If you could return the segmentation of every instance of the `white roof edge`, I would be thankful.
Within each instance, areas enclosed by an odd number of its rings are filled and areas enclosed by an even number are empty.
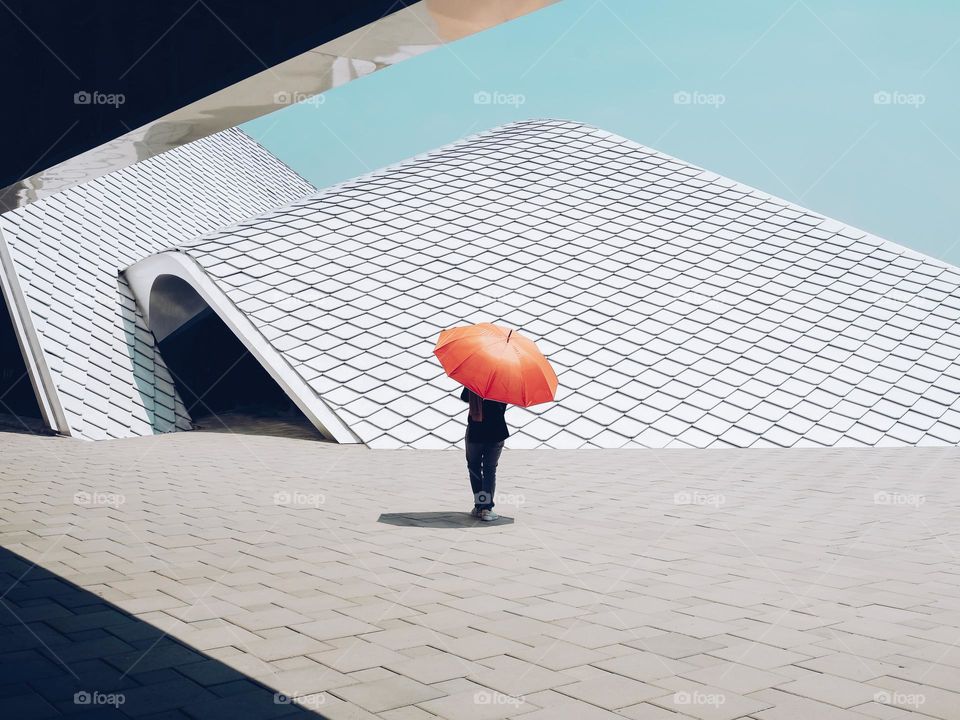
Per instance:
[[[61,434],[70,435],[70,427],[62,407],[55,384],[46,363],[19,281],[14,264],[1,229],[0,230],[0,290],[6,302],[15,333],[33,390],[45,424],[50,428]]]
[[[781,203],[790,209],[820,218],[822,221],[841,225],[845,228],[862,234],[861,238],[849,238],[852,239],[867,240],[901,254],[913,255],[925,261],[943,266],[948,269],[960,269],[948,261],[934,257],[882,237],[844,221],[829,217],[817,210],[803,206],[772,193],[690,162],[658,149],[630,139],[615,133],[598,128],[588,123],[571,120],[567,121],[591,129],[607,137],[642,145],[661,156],[705,173],[729,180],[733,183],[735,188],[753,194],[765,195],[771,200]],[[541,121],[555,120],[545,118]]]
[[[458,146],[469,143],[480,137],[504,130],[539,123],[566,123],[579,126],[603,137],[638,145],[662,157],[719,179],[727,180],[731,183],[730,187],[749,194],[762,195],[793,210],[817,217],[824,223],[838,224],[862,236],[850,240],[866,240],[901,255],[909,255],[944,267],[949,270],[960,270],[958,267],[945,260],[933,257],[845,222],[831,218],[816,210],[808,208],[764,190],[711,170],[641,142],[582,121],[555,117],[542,117],[525,119],[502,124],[428,150],[322,188],[315,188],[314,192],[284,205],[268,210],[260,215],[246,218],[240,221],[186,240],[176,247],[184,247],[200,242],[207,238],[220,236],[253,220],[274,215],[299,203],[358,181],[379,175]],[[259,145],[259,141],[245,133],[239,128],[234,128]],[[278,160],[301,178],[295,170]]]

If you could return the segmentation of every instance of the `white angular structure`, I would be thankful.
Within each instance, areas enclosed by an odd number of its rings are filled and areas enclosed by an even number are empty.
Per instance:
[[[557,403],[508,411],[512,447],[765,447],[957,444],[960,434],[960,270],[609,133],[573,122],[548,120],[514,123],[320,192],[196,239],[185,237],[132,260],[125,274],[147,323],[157,333],[188,319],[199,302],[213,309],[317,427],[339,442],[362,442],[372,447],[450,447],[462,442],[463,408],[431,352],[438,332],[448,326],[490,320],[520,329],[538,341],[560,375]],[[192,296],[178,312],[154,312],[150,306],[172,278]],[[272,165],[296,193],[299,184]],[[164,307],[176,306],[164,290]]]
[[[4,298],[18,329],[20,343],[46,425],[62,433],[88,439],[120,438],[190,428],[190,422],[148,328],[144,324],[121,271],[133,262],[192,238],[302,196],[314,188],[236,128],[205,138],[0,216],[0,255]]]

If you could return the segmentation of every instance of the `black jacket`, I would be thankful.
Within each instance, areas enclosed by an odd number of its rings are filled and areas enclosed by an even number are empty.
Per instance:
[[[510,434],[507,427],[504,416],[507,405],[504,403],[483,399],[483,420],[477,423],[468,417],[466,438],[467,442],[494,444],[504,441]],[[471,391],[464,387],[459,398],[469,403]]]

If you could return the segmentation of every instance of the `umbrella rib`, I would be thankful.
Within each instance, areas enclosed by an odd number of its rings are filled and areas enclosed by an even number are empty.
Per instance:
[[[451,376],[458,371],[463,364],[467,362],[477,351],[474,351],[464,357],[453,367],[446,371],[446,375]]]
[[[551,388],[552,383],[550,379],[546,374],[546,367],[553,368],[549,364],[549,361],[545,361],[548,363],[545,367],[545,365],[538,364],[537,367],[538,372],[540,373],[546,383],[548,389],[555,393],[555,389]],[[556,377],[556,373],[554,369],[553,373]]]
[[[473,349],[470,353],[465,356],[453,367],[447,371],[447,375],[451,375],[461,368],[463,365],[465,363],[473,357],[479,352],[489,346],[489,345],[482,348],[477,348]],[[491,346],[494,343],[490,343]]]
[[[527,399],[526,378],[525,374],[522,370],[519,374],[520,382],[520,390],[521,402],[523,407],[527,407]],[[512,352],[519,358],[520,354],[515,345]]]
[[[489,393],[491,382],[494,376],[499,368],[496,363],[492,363],[488,371],[484,387],[484,397]],[[499,348],[501,349],[501,357],[503,352],[503,348]],[[502,338],[498,338],[498,343],[495,345],[499,345],[499,340]],[[496,347],[492,342],[491,347]]]

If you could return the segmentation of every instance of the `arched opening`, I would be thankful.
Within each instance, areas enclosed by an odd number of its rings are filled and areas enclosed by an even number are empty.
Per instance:
[[[0,292],[0,430],[9,431],[42,432],[47,430],[28,372],[5,298]]]
[[[318,439],[322,436],[253,355],[197,292],[184,279],[171,275],[159,275],[151,288],[149,306],[149,326],[157,341],[159,351],[172,375],[177,389],[197,429],[262,434],[277,434]]]

